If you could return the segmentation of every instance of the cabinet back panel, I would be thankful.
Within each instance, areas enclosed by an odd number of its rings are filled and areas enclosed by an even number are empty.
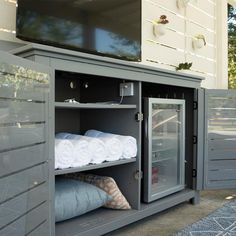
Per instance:
[[[80,126],[80,110],[60,109],[56,109],[55,114],[55,131],[56,133],[61,132],[69,132],[77,134],[79,134],[81,133]]]

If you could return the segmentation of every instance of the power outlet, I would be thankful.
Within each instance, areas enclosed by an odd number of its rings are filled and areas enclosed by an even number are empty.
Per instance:
[[[120,96],[133,96],[134,94],[134,83],[130,82],[128,83],[120,83]]]

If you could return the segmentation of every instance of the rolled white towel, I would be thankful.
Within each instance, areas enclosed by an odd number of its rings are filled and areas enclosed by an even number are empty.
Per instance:
[[[122,158],[127,159],[134,157],[137,155],[137,142],[135,138],[131,136],[120,135],[108,133],[100,132],[102,131],[92,130],[88,130],[85,134],[85,135],[95,137],[112,137],[118,139],[122,144],[123,145],[123,149]]]
[[[71,140],[59,139],[55,139],[55,168],[57,168],[62,169],[72,167],[73,159],[73,144],[69,141]]]
[[[71,134],[67,136],[67,139],[78,140],[86,140],[84,141],[88,142],[88,150],[90,157],[90,163],[97,164],[99,164],[105,161],[107,157],[107,152],[105,144],[100,140],[97,138],[93,138],[85,136]]]
[[[137,142],[135,138],[131,136],[130,136],[116,135],[118,136],[114,136],[119,140],[120,140],[123,145],[123,150],[122,157],[125,159],[129,159],[135,157],[136,157],[137,153]]]
[[[90,144],[85,140],[71,140],[73,139],[69,140],[73,145],[73,160],[72,167],[80,167],[88,165],[91,161],[91,154],[90,154],[88,146]]]
[[[98,131],[94,130],[90,130],[85,133],[85,136],[94,137],[92,138],[97,138],[103,142],[105,144],[107,152],[107,156],[106,161],[113,161],[121,159],[123,151],[123,146],[120,140],[118,139],[114,136],[107,135],[107,133],[105,133]]]
[[[56,139],[67,139],[68,136],[72,134],[71,133],[63,132],[59,132],[61,133],[57,133],[55,136]]]

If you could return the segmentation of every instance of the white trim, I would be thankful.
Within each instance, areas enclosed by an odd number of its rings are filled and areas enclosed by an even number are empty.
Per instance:
[[[228,87],[228,27],[227,20],[228,16],[227,9],[227,3],[233,1],[236,5],[236,0],[215,0],[217,1],[216,8],[216,14],[217,18],[216,22],[217,40],[216,38],[217,52],[217,67],[216,71],[217,75],[216,88],[221,89],[227,89]]]

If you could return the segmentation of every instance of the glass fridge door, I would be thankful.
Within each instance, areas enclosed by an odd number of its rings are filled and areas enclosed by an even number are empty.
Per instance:
[[[146,181],[149,189],[146,188],[146,201],[149,202],[180,190],[184,188],[184,122],[184,100],[149,98],[146,103],[148,116],[146,124],[147,128],[147,145],[145,155],[147,156],[145,160],[147,168],[143,171],[146,171]]]

